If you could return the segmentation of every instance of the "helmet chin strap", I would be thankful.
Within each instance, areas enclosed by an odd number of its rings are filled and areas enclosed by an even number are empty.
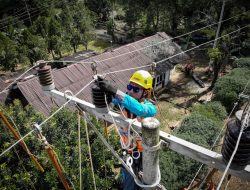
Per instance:
[[[149,98],[148,95],[150,94],[147,94],[151,92],[147,89],[143,89],[143,92],[140,98],[139,99],[140,102],[144,101],[145,99]],[[145,93],[146,93],[146,94],[145,95]],[[147,96],[147,97],[146,98],[146,96]]]

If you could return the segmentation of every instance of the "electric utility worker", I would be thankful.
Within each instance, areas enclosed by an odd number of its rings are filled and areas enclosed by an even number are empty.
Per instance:
[[[122,109],[123,114],[127,117],[132,119],[137,118],[138,122],[139,121],[146,117],[154,117],[156,114],[156,106],[148,100],[151,98],[153,78],[149,72],[144,70],[139,70],[134,73],[130,79],[127,88],[127,94],[121,91],[113,84],[109,81],[104,79],[99,80],[99,87],[105,92],[113,95],[113,100],[112,100],[115,105],[120,105]],[[136,173],[142,170],[142,144],[141,139],[142,138],[138,137],[129,142],[128,126],[120,127],[119,131],[121,135],[121,139],[125,145],[128,143],[130,143],[128,148],[125,150],[127,154],[132,156],[134,160],[132,167],[135,173]],[[135,190],[140,189],[134,181],[133,177],[129,174],[125,168],[122,168],[122,178],[123,176],[122,186],[123,190]],[[134,156],[130,155],[134,153],[138,154]]]

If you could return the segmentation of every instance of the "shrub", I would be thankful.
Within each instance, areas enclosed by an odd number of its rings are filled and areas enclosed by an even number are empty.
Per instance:
[[[180,128],[179,128],[177,136],[184,139],[196,144],[207,147],[210,147],[213,143],[215,139],[217,134],[219,133],[220,129],[217,124],[217,123],[203,115],[197,114],[195,113],[190,116],[184,119],[181,124]]]
[[[239,94],[243,91],[245,86],[250,78],[250,70],[245,69],[241,68],[237,68],[232,70],[232,72],[227,75],[223,77],[219,78],[215,84],[214,91],[214,100],[221,101],[222,105],[226,107],[227,111],[230,111],[232,108],[234,103],[237,99]],[[250,88],[246,88],[246,91],[243,93],[247,93],[246,94],[250,92]]]
[[[227,115],[227,113],[225,107],[219,102],[216,101],[212,102],[207,103],[209,104],[197,105],[192,108],[192,114],[199,114],[205,116],[207,118],[212,120],[220,125],[223,120],[224,120]]]
[[[194,112],[188,117],[184,119],[178,132],[177,136],[188,141],[199,145],[208,148],[212,146],[220,130],[216,122],[215,122],[210,118],[215,118],[216,121],[220,118],[224,118],[226,114],[222,106],[218,102],[214,102],[209,105],[205,106],[196,107]],[[167,187],[174,190],[179,189],[185,186],[188,186],[201,164],[201,163],[174,152],[175,151],[168,151],[166,152],[162,152],[160,156],[160,162],[162,177],[162,183]],[[207,171],[207,167],[204,167],[199,175],[204,175]],[[223,113],[218,115],[218,117],[215,116],[221,109]],[[218,108],[219,109],[214,114],[214,110]],[[202,114],[198,114],[198,110],[200,110]],[[204,111],[207,106],[208,111]],[[181,178],[183,180],[177,180]]]
[[[236,59],[233,63],[233,67],[236,68],[248,68],[250,71],[250,57],[246,57],[248,58],[241,58],[237,60]]]

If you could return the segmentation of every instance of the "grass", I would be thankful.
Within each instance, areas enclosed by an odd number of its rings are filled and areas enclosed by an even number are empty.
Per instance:
[[[100,39],[96,39],[96,40],[90,42],[88,46],[88,49],[92,50],[96,52],[100,53],[104,52],[107,48],[111,46],[112,45],[108,42]]]
[[[182,119],[186,116],[184,109],[180,109],[175,107],[173,104],[166,102],[162,102],[164,101],[160,102],[159,102],[157,107],[158,111],[156,118],[160,121],[161,125],[161,130],[162,130],[169,133],[171,132],[169,128],[172,127],[174,127],[179,124]]]
[[[103,53],[107,48],[111,46],[112,45],[108,42],[104,40],[100,39],[96,39],[94,40],[89,42],[88,46],[88,50],[92,50],[98,53]],[[63,57],[72,55],[74,54],[73,47],[70,51],[66,51],[62,52]],[[85,46],[81,45],[79,45],[77,49],[77,52],[86,50]],[[52,60],[53,58],[51,54],[49,54],[49,60]]]

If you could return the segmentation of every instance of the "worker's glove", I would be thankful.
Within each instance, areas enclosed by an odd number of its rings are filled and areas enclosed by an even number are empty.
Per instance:
[[[100,76],[98,76],[97,81],[96,80],[97,84],[101,89],[102,90],[108,94],[114,95],[116,94],[118,89],[115,84],[113,84],[108,80],[105,79]]]

